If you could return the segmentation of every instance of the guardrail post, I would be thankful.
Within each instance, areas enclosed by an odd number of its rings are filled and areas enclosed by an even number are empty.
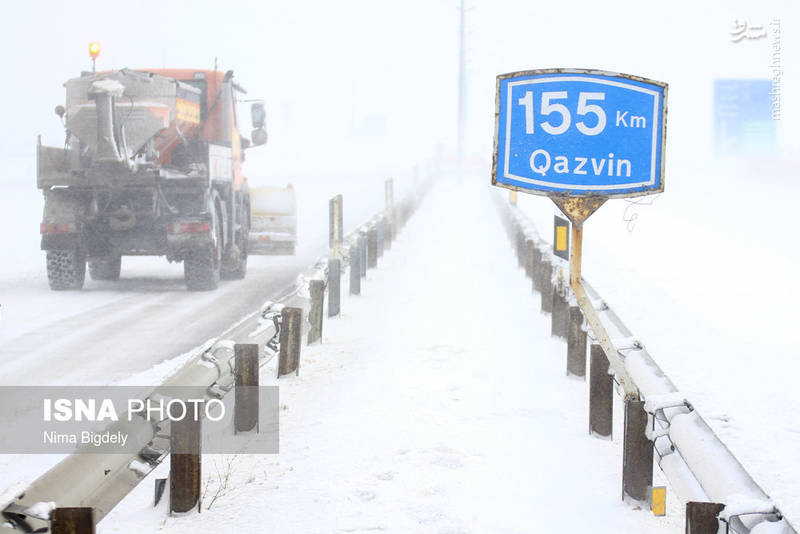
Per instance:
[[[535,247],[534,242],[531,238],[526,240],[525,255],[525,271],[527,277],[533,277],[534,262],[533,257],[533,250]]]
[[[644,409],[644,402],[638,399],[628,398],[625,401],[625,410],[623,448],[623,500],[630,500],[640,502],[648,502],[652,486],[653,472],[653,445],[646,435],[648,416]]]
[[[519,252],[518,248],[519,244],[519,236],[518,225],[516,221],[512,221],[512,230],[509,236],[510,241],[514,252],[516,256],[518,261],[518,265],[520,265],[519,256]]]
[[[391,243],[395,237],[395,228],[397,225],[395,213],[393,190],[393,180],[391,178],[385,181],[385,206],[387,221],[387,227],[386,238],[387,244],[386,248],[388,251],[391,247]]]
[[[567,339],[569,315],[568,310],[568,304],[565,296],[566,290],[562,280],[560,280],[553,288],[551,299],[551,335],[563,339]]]
[[[368,234],[368,268],[376,268],[378,261],[378,234],[377,227],[374,226],[369,229]]]
[[[604,438],[612,438],[613,416],[613,378],[609,373],[609,363],[602,348],[599,344],[591,344],[590,353],[589,409],[589,426],[590,434]]]
[[[358,239],[358,246],[360,253],[360,278],[366,278],[367,266],[367,238],[365,233],[361,232],[360,231]]]
[[[322,280],[310,280],[309,285],[310,300],[309,321],[310,326],[307,338],[307,343],[310,344],[321,340],[323,326],[324,292],[325,282]]]
[[[153,507],[159,506],[158,505],[163,496],[166,485],[168,478],[156,478],[154,481],[154,500]]]
[[[409,219],[412,208],[411,202],[408,198],[402,202],[400,206],[399,221],[398,233],[404,229]]]
[[[540,271],[540,281],[541,287],[540,291],[541,295],[541,312],[552,313],[553,293],[554,289],[552,281],[552,272],[553,267],[551,261],[547,255],[543,254]]]
[[[341,280],[341,261],[337,258],[330,258],[328,261],[328,317],[333,317],[339,315],[340,310]]]
[[[234,414],[234,433],[251,431],[255,427],[258,432],[259,410],[259,398],[258,391],[259,381],[258,344],[245,344],[235,343],[234,348],[234,355],[235,361],[234,365],[235,381]]]
[[[538,246],[534,246],[532,253],[532,292],[541,291],[542,265],[542,253]]]
[[[718,517],[719,513],[725,508],[724,504],[709,502],[701,502],[689,501],[686,505],[686,513],[685,534],[717,534],[719,531],[720,523]]]
[[[201,485],[201,419],[193,416],[192,410],[187,410],[184,417],[170,421],[170,455],[170,513],[184,513],[200,507]]]
[[[567,361],[567,375],[569,375],[585,378],[586,370],[586,361],[587,335],[583,327],[584,318],[581,310],[578,306],[569,306],[568,311]]]
[[[391,250],[391,248],[393,237],[393,229],[391,220],[388,216],[384,216],[383,218],[384,236],[383,243],[385,251]]]
[[[329,247],[333,252],[333,257],[339,257],[339,248],[343,240],[343,199],[342,195],[337,195],[329,200]]]
[[[92,508],[82,507],[64,507],[54,509],[52,514],[51,529],[51,534],[95,534],[95,526]]]
[[[351,244],[349,259],[350,263],[349,292],[350,295],[360,295],[361,269],[360,261],[361,257],[361,252],[357,244]]]
[[[279,342],[280,350],[279,354],[278,377],[294,372],[299,375],[301,344],[302,322],[302,308],[288,307],[283,307],[281,314],[281,326]]]
[[[378,257],[382,257],[384,252],[384,241],[385,227],[383,215],[377,219],[376,225],[377,233],[377,253]]]

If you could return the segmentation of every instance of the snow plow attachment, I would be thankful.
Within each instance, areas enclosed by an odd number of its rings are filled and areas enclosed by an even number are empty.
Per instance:
[[[272,187],[251,188],[250,192],[251,208],[251,224],[248,243],[248,255],[294,255],[296,243],[297,217],[296,197],[294,188],[290,183],[286,188]]]

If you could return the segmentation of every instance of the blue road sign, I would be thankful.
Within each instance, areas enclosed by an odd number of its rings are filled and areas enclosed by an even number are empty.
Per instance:
[[[630,197],[663,191],[667,84],[633,76],[599,71],[572,69],[546,69],[503,74],[497,77],[496,126],[493,179],[495,185],[542,195]]]
[[[744,79],[714,79],[714,130],[715,150],[719,155],[753,157],[768,157],[774,155],[776,138],[776,123],[773,106],[775,93],[772,80]]]

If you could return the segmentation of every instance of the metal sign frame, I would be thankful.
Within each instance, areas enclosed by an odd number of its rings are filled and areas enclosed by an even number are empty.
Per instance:
[[[492,185],[533,194],[555,197],[580,197],[625,198],[662,192],[664,188],[666,143],[666,125],[668,84],[633,75],[590,69],[551,68],[522,71],[498,75],[496,84],[494,149],[492,172]],[[509,84],[527,85],[561,81],[568,83],[594,83],[653,96],[654,110],[647,118],[651,121],[652,141],[650,175],[637,182],[627,181],[623,183],[598,185],[568,183],[515,175],[509,172],[508,158],[511,151],[509,144],[512,136],[510,108],[513,100],[509,95]],[[585,110],[592,107],[584,101]],[[620,170],[620,164],[617,160],[617,175]],[[594,113],[590,111],[584,111],[583,115]]]

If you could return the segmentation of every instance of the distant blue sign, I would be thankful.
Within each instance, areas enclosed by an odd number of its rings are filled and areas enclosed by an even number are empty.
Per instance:
[[[776,125],[773,113],[773,99],[774,93],[772,80],[746,79],[715,79],[714,84],[714,130],[715,152],[720,155],[755,157],[762,157],[774,155],[776,142]]]
[[[570,69],[550,69],[518,72],[497,76],[495,156],[492,184],[542,195],[625,197],[664,191],[663,175],[667,84],[632,76],[597,71]]]

